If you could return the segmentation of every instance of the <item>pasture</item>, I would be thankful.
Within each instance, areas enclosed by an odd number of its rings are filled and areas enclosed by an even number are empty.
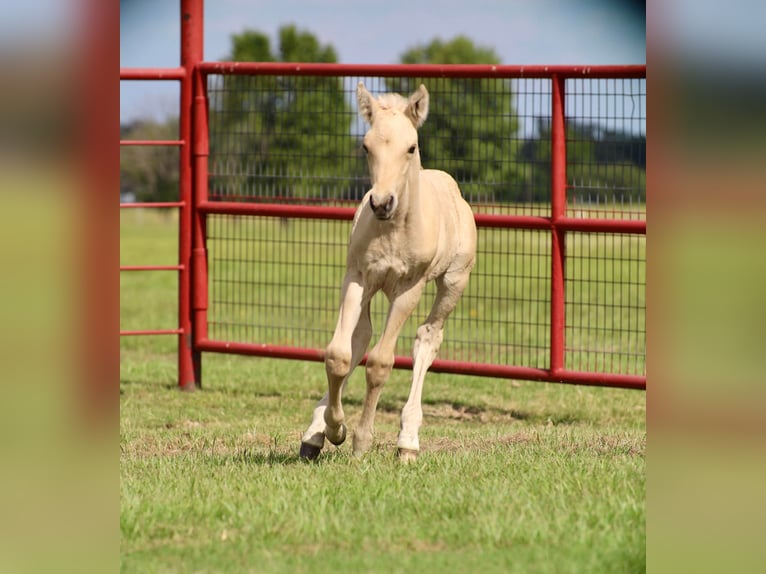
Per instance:
[[[130,337],[121,339],[120,484],[121,571],[128,572],[581,572],[641,572],[645,570],[645,393],[428,373],[425,381],[420,459],[414,465],[401,466],[395,458],[399,413],[409,391],[410,373],[396,369],[380,397],[373,449],[361,459],[352,457],[350,439],[338,449],[328,444],[317,463],[305,463],[298,456],[301,435],[326,384],[323,364],[207,354],[203,357],[204,389],[191,394],[175,390],[176,337]],[[176,278],[172,272],[121,275],[121,328],[172,328],[176,310]],[[121,264],[172,264],[177,244],[175,219],[127,209],[121,215]],[[357,369],[343,398],[351,432],[357,424],[364,392],[364,372]]]

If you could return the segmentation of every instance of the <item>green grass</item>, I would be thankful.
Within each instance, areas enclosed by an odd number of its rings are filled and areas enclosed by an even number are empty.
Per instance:
[[[556,385],[429,373],[426,380],[420,457],[416,465],[400,466],[394,456],[399,414],[409,388],[409,371],[394,371],[382,396],[376,420],[376,441],[370,453],[358,460],[351,455],[349,443],[337,448],[328,445],[317,463],[304,463],[297,455],[300,437],[326,384],[322,364],[207,354],[203,358],[204,389],[190,394],[176,391],[175,337],[130,337],[121,340],[120,504],[121,566],[123,572],[637,572],[645,571],[645,394],[640,392]],[[173,273],[146,273],[144,278],[125,278],[121,284],[122,328],[173,325],[175,284]],[[124,214],[121,263],[172,263],[175,246],[172,220]],[[363,370],[356,370],[343,400],[351,431],[360,415],[364,386]]]

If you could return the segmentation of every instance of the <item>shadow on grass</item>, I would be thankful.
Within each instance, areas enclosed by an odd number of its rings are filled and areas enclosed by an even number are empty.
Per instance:
[[[460,401],[445,401],[434,399],[428,399],[424,398],[422,401],[422,406],[443,407],[458,412],[476,415],[483,413],[490,412],[501,415],[505,414],[517,418],[514,414],[520,412],[515,410],[509,410],[481,405],[470,404]],[[386,413],[399,414],[404,404],[405,399],[389,399],[381,398],[377,407],[377,411]],[[343,397],[343,404],[360,407],[363,405],[363,398],[358,398]]]
[[[303,464],[305,461],[299,457],[298,453],[271,451],[266,452],[258,451],[245,450],[233,454],[224,458],[228,458],[227,462],[243,465],[270,466],[279,465],[288,465]]]
[[[481,422],[507,422],[522,421],[531,425],[576,425],[587,421],[588,417],[581,412],[571,411],[531,410],[509,409],[460,401],[447,401],[423,398],[424,416],[434,419],[458,421],[475,420]],[[377,412],[398,416],[404,403],[402,399],[393,398],[389,399],[381,398],[378,404]],[[361,398],[349,397],[343,399],[344,405],[361,409],[363,403]]]
[[[320,465],[326,463],[334,463],[348,459],[349,455],[331,447],[327,447],[318,458],[312,461],[300,457],[297,447],[294,452],[284,451],[245,449],[222,456],[216,456],[216,462],[221,465],[235,464],[240,465],[267,466]]]

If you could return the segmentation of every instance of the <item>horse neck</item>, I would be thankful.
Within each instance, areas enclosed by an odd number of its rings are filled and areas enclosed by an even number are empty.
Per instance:
[[[405,221],[410,225],[419,225],[422,221],[422,215],[426,207],[424,204],[424,199],[421,192],[420,179],[421,167],[419,157],[411,165],[408,175],[405,206]]]

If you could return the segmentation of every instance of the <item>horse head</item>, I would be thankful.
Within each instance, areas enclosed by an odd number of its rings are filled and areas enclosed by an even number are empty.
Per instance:
[[[367,90],[361,81],[356,89],[360,115],[369,123],[370,127],[363,140],[363,149],[367,155],[372,187],[369,197],[369,206],[378,220],[391,220],[401,205],[405,203],[408,189],[418,184],[420,165],[417,130],[424,122],[428,114],[429,98],[428,92],[423,84],[407,99],[397,94],[387,94],[376,99]]]

